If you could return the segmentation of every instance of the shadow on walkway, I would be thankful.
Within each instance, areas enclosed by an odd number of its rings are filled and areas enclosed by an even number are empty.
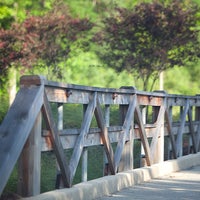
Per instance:
[[[141,199],[156,200],[165,200],[167,199],[172,200],[170,199],[184,200],[188,199],[189,200],[199,200],[200,196],[200,166],[196,166],[187,170],[170,174],[170,175],[157,179],[155,179],[140,185],[136,185],[132,187],[123,190],[117,193],[112,195],[112,196],[100,198],[99,200],[133,200],[131,199],[137,200]]]

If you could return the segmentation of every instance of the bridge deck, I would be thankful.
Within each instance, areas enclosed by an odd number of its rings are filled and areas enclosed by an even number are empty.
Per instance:
[[[135,199],[133,200],[145,199],[152,200],[183,199],[188,199],[199,200],[200,194],[200,166],[196,166],[186,170],[184,170],[179,172],[175,172],[157,179],[153,179],[149,182],[144,183],[140,185],[135,185],[135,186],[124,189],[110,196],[109,196],[97,199],[100,200],[130,200]]]
[[[113,176],[106,176],[101,178],[86,182],[81,183],[73,186],[73,188],[56,190],[48,192],[35,196],[25,199],[28,200],[87,200],[96,200],[141,199],[155,200],[164,199],[199,199],[200,193],[200,152],[196,154],[192,154],[185,156],[181,157],[177,159],[166,161],[159,164],[155,164],[150,167],[146,167],[132,170],[125,172],[119,173]],[[182,198],[178,195],[183,195],[184,198]]]

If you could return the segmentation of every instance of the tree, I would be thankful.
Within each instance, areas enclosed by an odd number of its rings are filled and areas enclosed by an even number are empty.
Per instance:
[[[29,0],[10,0],[4,1],[6,0],[0,0],[0,28],[9,29],[12,23],[15,22],[21,22],[26,18],[27,14],[27,13],[31,13],[32,15],[39,16],[43,15],[52,8],[52,5],[54,0],[39,0],[35,1]]]
[[[105,19],[104,21],[105,27],[95,36],[94,40],[100,44],[98,54],[100,58],[107,66],[115,68],[119,72],[125,69],[131,73],[135,72],[137,77],[141,78],[143,82],[143,90],[152,90],[155,82],[158,78],[161,72],[169,68],[176,66],[185,66],[190,62],[196,61],[199,57],[200,48],[199,31],[196,27],[200,19],[198,12],[200,11],[198,6],[190,1],[182,1],[176,0],[174,1],[167,1],[167,3],[161,3],[162,1],[155,1],[152,3],[142,3],[137,5],[132,9],[116,8],[117,14]],[[151,85],[150,83],[151,77],[153,80]]]
[[[93,25],[88,19],[84,18],[85,19],[72,18],[66,5],[61,0],[54,4],[53,9],[41,16],[37,16],[29,15],[22,23],[15,21],[9,29],[0,29],[0,77],[1,91],[6,89],[9,94],[9,101],[11,105],[15,95],[16,87],[16,69],[24,70],[25,69],[33,69],[37,66],[44,67],[48,66],[48,72],[52,75],[57,78],[62,78],[63,73],[58,66],[58,62],[67,59],[73,43],[82,36],[82,33],[91,29]]]
[[[59,2],[60,3],[55,4],[52,10],[43,16],[30,16],[22,23],[13,23],[9,30],[1,29],[0,32],[0,68],[1,74],[5,74],[10,66],[14,64],[16,66],[18,65],[26,67],[32,67],[39,62],[44,64],[48,66],[52,66],[56,68],[56,63],[62,59],[66,59],[70,51],[70,45],[80,37],[82,33],[91,29],[93,25],[88,19],[84,19],[72,18],[69,13],[67,6],[63,3]]]

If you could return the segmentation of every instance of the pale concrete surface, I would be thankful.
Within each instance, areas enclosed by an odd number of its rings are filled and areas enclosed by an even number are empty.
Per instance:
[[[199,200],[200,198],[200,166],[196,166],[186,170],[172,173],[161,178],[153,179],[151,181],[144,183],[140,185],[136,185],[122,190],[121,191],[107,197],[99,198],[97,199],[100,200],[142,200],[146,199],[151,200],[169,200],[173,199],[182,200]]]

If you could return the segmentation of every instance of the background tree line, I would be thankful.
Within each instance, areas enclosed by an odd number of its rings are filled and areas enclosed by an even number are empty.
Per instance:
[[[123,85],[134,85],[141,90],[149,90],[158,89],[158,77],[161,72],[165,70],[165,89],[169,92],[187,94],[194,94],[198,93],[200,84],[198,80],[198,75],[200,72],[199,62],[200,50],[199,30],[200,32],[200,17],[199,0],[186,0],[182,1],[178,0],[135,1],[127,0],[87,0],[83,1],[79,0],[74,1],[66,0],[41,0],[37,1],[27,0],[10,0],[5,2],[0,0],[0,83],[1,84],[0,95],[1,102],[8,102],[7,90],[9,81],[13,79],[13,74],[17,77],[23,74],[44,74],[48,79],[94,86],[111,87],[119,87]],[[8,107],[8,103],[3,103],[0,107],[0,116],[3,116]]]

